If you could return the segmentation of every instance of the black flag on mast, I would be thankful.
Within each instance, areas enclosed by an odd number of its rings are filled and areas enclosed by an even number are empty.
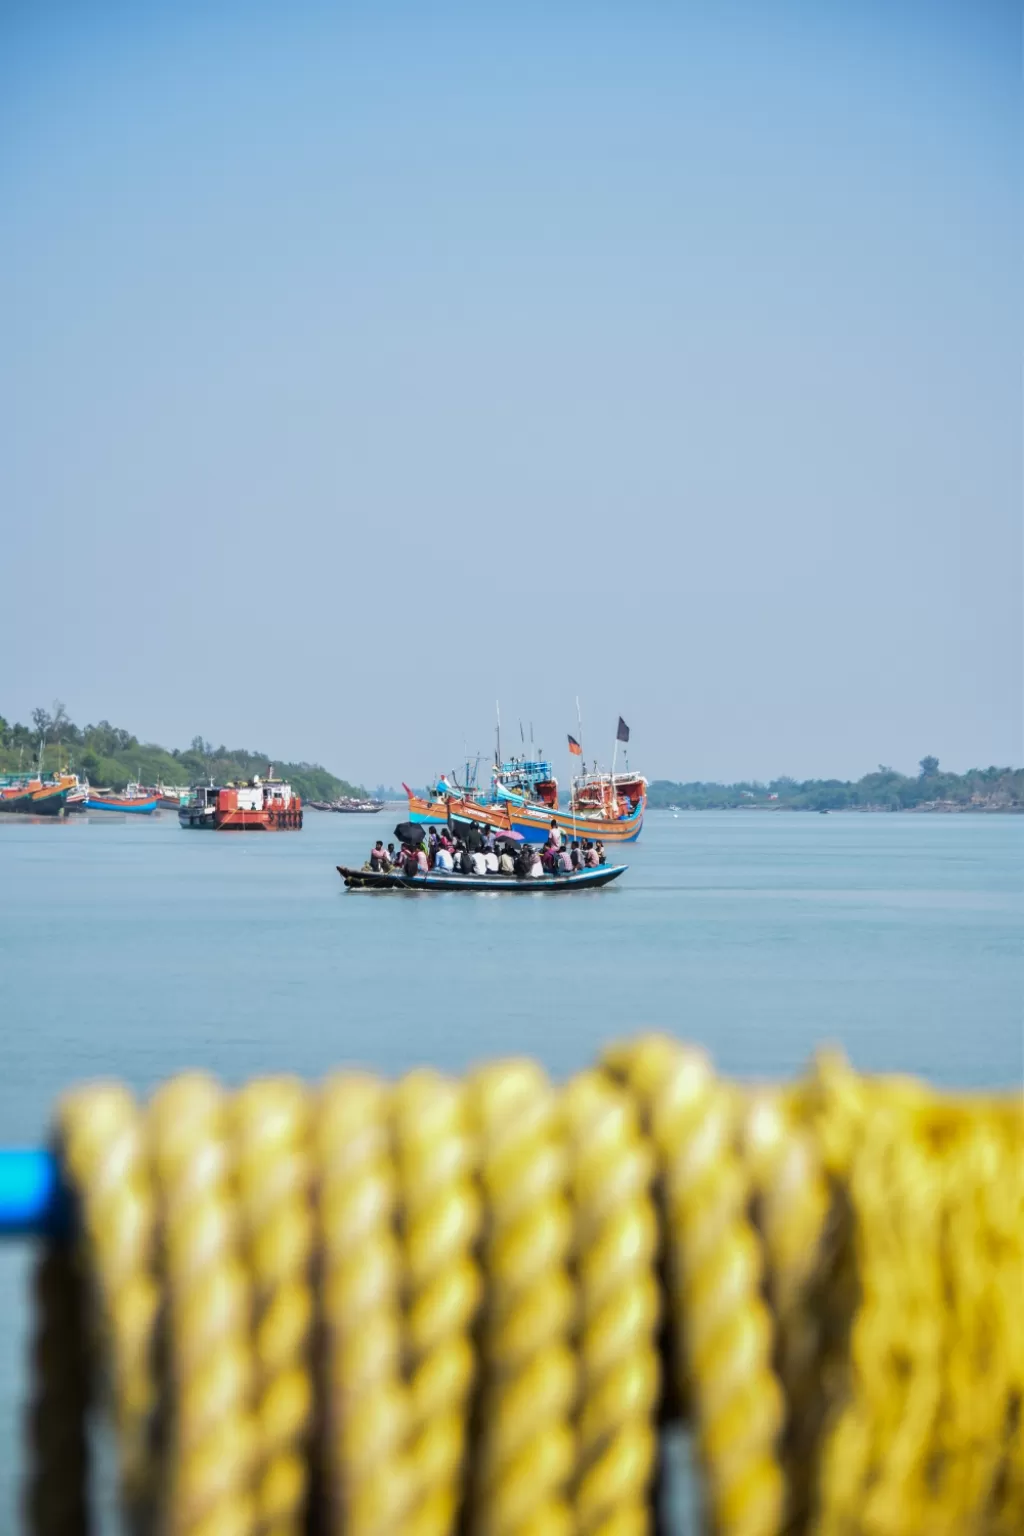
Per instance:
[[[616,738],[618,742],[628,743],[630,737],[629,728],[620,715],[618,722],[617,734]]]

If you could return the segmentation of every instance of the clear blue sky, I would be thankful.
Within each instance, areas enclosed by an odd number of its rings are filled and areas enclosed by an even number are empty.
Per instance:
[[[469,747],[490,747],[495,697],[507,722],[530,719],[560,767],[580,694],[587,751],[607,757],[620,711],[633,727],[632,761],[653,777],[856,775],[883,761],[909,770],[929,751],[950,767],[1021,760],[1020,5],[1005,3],[406,5],[36,3],[8,0],[0,12],[0,510],[4,603],[0,712],[15,719],[59,696],[79,723],[102,716],[169,745],[203,736],[313,759],[366,782],[424,779]]]

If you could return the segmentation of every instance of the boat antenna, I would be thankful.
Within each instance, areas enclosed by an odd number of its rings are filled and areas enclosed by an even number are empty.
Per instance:
[[[501,759],[500,736],[500,708],[499,703],[496,699],[496,765],[500,767]]]

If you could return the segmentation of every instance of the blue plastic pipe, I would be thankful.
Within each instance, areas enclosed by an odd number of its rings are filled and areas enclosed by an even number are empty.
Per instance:
[[[69,1197],[60,1180],[57,1163],[49,1152],[30,1149],[0,1149],[0,1239],[7,1237],[58,1237],[66,1234],[69,1227]]]

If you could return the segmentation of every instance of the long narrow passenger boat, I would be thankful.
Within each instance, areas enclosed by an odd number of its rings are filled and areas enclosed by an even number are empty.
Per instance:
[[[628,866],[618,865],[584,869],[567,875],[522,878],[493,874],[480,876],[435,872],[414,876],[392,873],[381,873],[336,866],[348,889],[399,890],[466,891],[511,893],[566,892],[597,888],[610,883],[623,874]]]

